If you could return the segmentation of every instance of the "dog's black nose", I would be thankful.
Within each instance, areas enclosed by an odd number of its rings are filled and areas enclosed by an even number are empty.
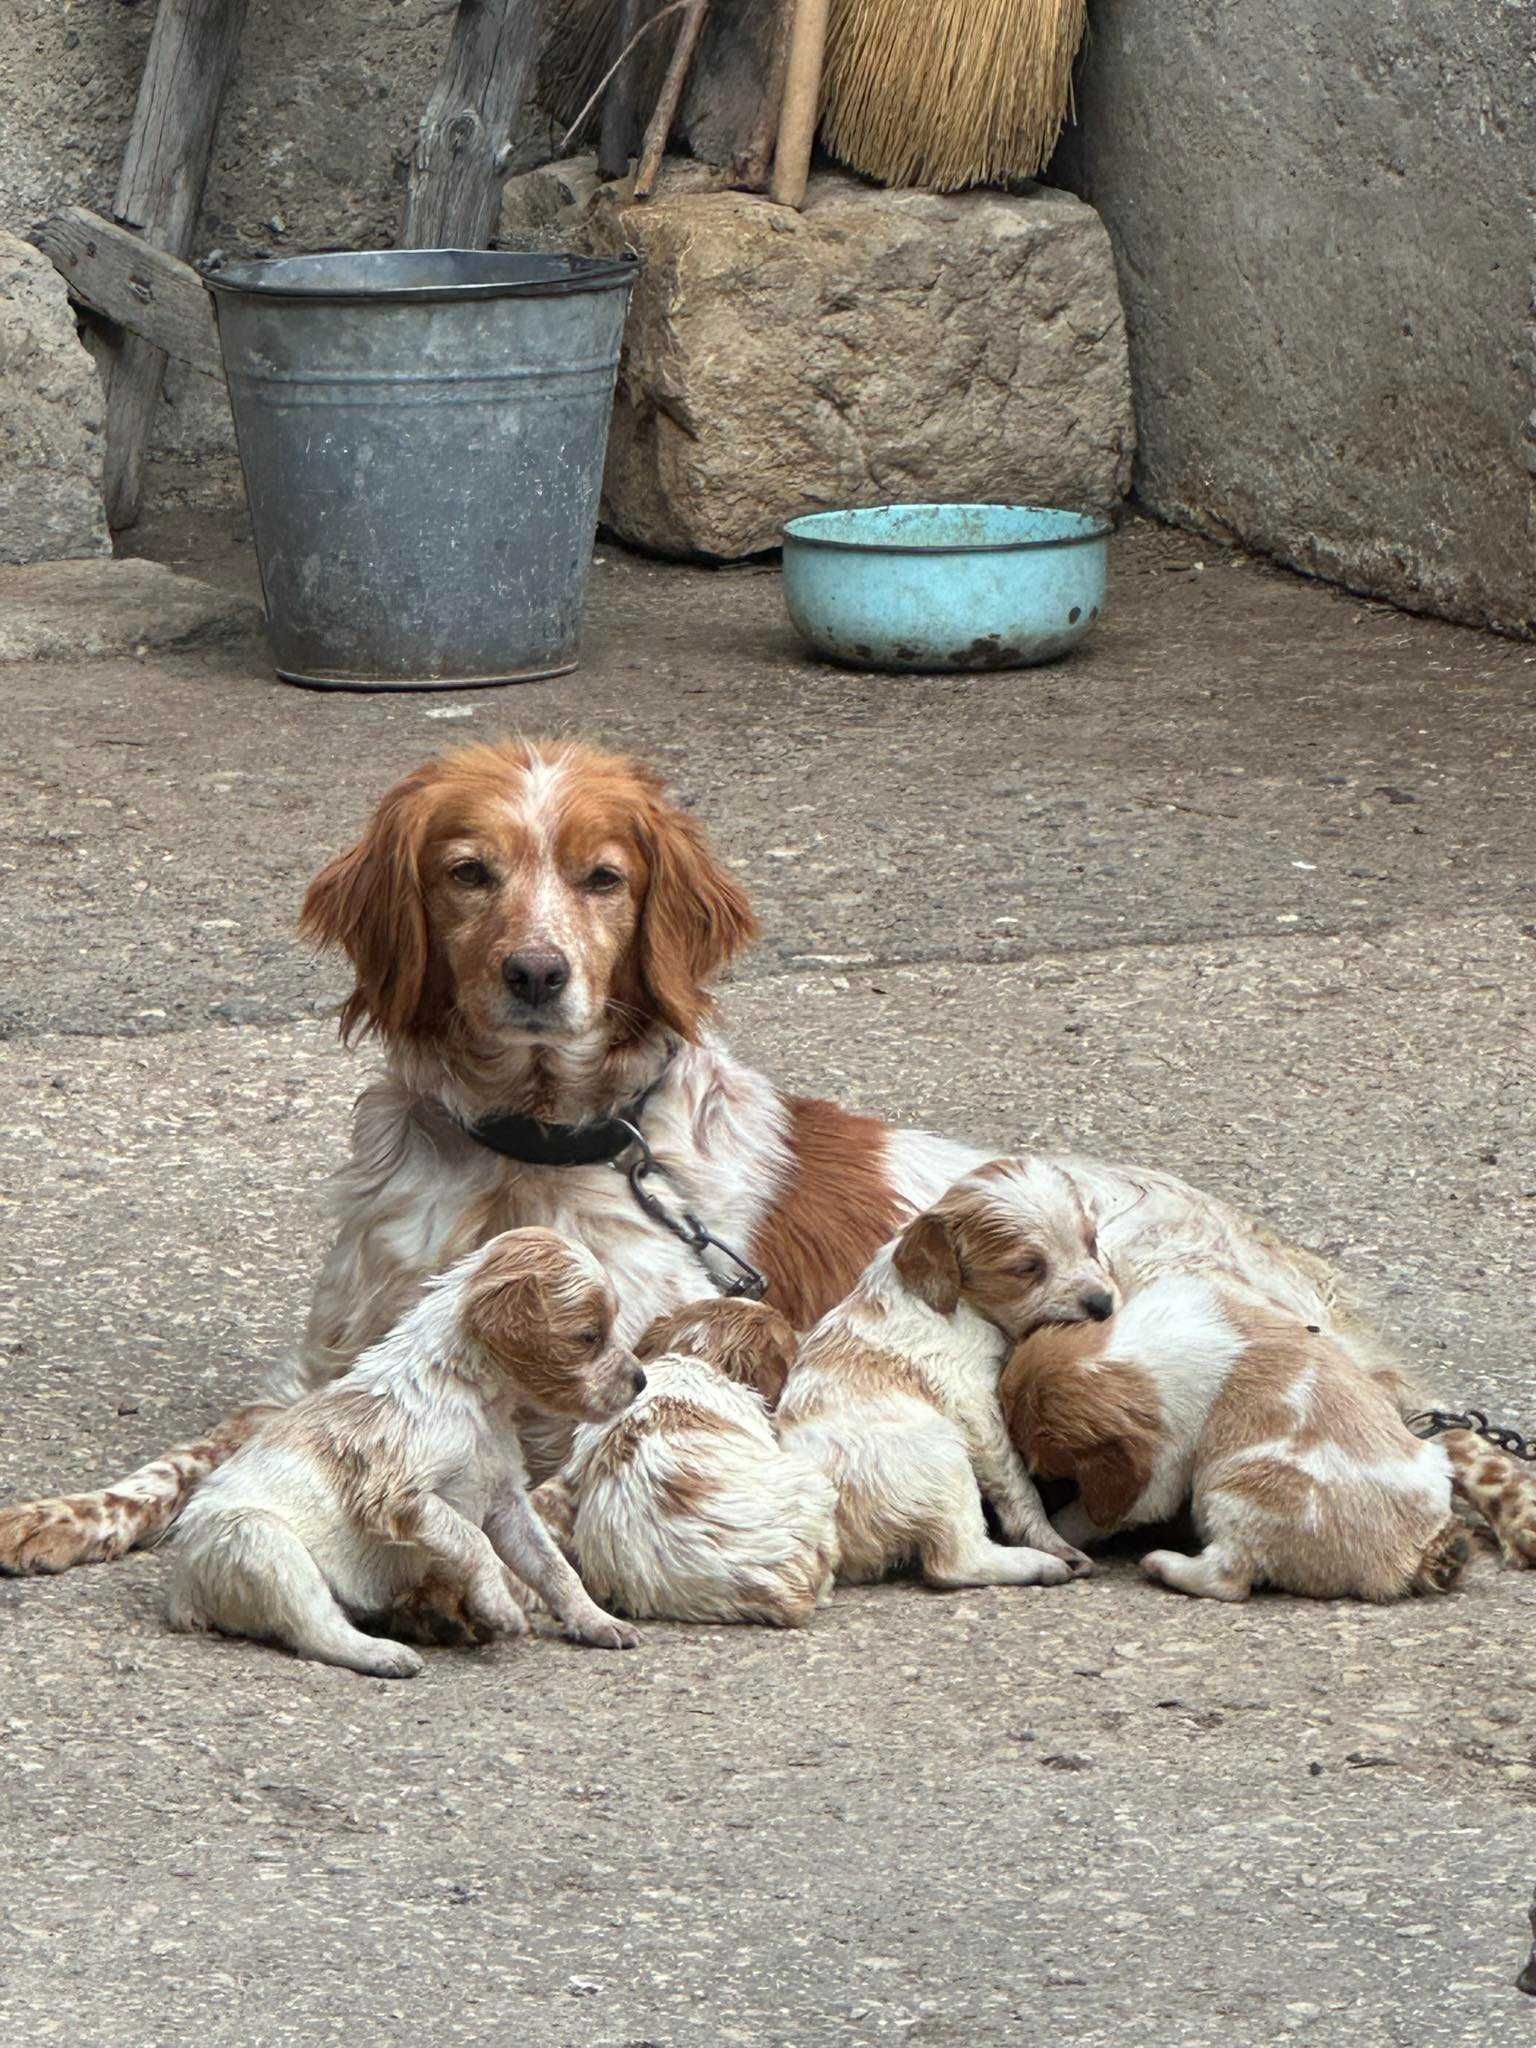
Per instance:
[[[502,967],[503,979],[510,993],[531,1008],[538,1008],[548,1003],[560,993],[570,980],[570,963],[564,954],[554,949],[539,949],[508,956]]]
[[[636,1368],[632,1375],[633,1394],[637,1397],[644,1391],[647,1385],[647,1377],[643,1370]]]
[[[1108,1320],[1115,1312],[1115,1299],[1112,1293],[1103,1289],[1096,1289],[1085,1293],[1081,1299],[1081,1306],[1086,1317],[1096,1321]]]

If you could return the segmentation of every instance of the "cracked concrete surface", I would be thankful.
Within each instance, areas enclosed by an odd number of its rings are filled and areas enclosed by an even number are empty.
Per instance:
[[[1049,672],[962,682],[845,676],[802,659],[768,573],[677,571],[599,548],[586,667],[556,684],[459,697],[322,698],[271,683],[258,644],[7,670],[3,1079],[0,1495],[96,1480],[220,1412],[297,1332],[348,1102],[369,1063],[341,1055],[326,1017],[341,983],[291,935],[301,887],[392,776],[444,741],[508,729],[582,732],[659,760],[749,879],[767,930],[729,995],[735,1043],[785,1080],[951,1130],[1155,1160],[1248,1203],[1340,1261],[1438,1391],[1536,1422],[1531,1320],[1534,652],[1383,610],[1150,527],[1122,535],[1102,636]],[[1079,1588],[934,1597],[903,1586],[840,1596],[803,1637],[656,1627],[623,1659],[545,1641],[473,1655],[437,1654],[414,1686],[393,1688],[162,1630],[157,1559],[0,1588],[0,2038],[205,2048],[241,2043],[801,2044],[1070,2042],[1484,2044],[1536,2020],[1515,1989],[1536,1867],[1536,1579],[1483,1566],[1451,1600],[1382,1611],[1267,1598],[1227,1611],[1141,1586],[1128,1555]],[[249,547],[206,529],[148,531],[147,548],[226,587],[250,588]]]

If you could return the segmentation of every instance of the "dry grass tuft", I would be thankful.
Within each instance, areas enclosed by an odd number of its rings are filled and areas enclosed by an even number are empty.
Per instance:
[[[1047,163],[1072,104],[1072,69],[1086,24],[1086,0],[833,0],[824,78],[821,131],[829,150],[849,167],[889,185],[946,191],[1032,176]]]

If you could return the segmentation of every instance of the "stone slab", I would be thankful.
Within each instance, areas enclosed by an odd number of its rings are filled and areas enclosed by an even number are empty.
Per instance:
[[[249,599],[144,560],[107,558],[87,561],[58,561],[0,570],[0,664],[81,659],[222,643],[256,633],[263,624],[262,608]]]

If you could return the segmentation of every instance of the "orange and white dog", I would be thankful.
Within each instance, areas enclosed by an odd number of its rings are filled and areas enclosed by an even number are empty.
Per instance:
[[[1003,1403],[1013,1441],[1036,1476],[1075,1480],[1079,1497],[1054,1517],[1057,1529],[1076,1543],[1094,1544],[1115,1531],[1170,1520],[1188,1503],[1204,1547],[1198,1557],[1158,1548],[1141,1560],[1146,1576],[1193,1595],[1239,1602],[1258,1584],[1315,1597],[1388,1601],[1453,1585],[1467,1556],[1466,1540],[1452,1509],[1452,1468],[1445,1449],[1410,1433],[1389,1388],[1352,1358],[1336,1336],[1276,1308],[1239,1284],[1178,1272],[1155,1277],[1103,1328],[1043,1327],[1021,1342],[1002,1379]]]
[[[418,1301],[431,1279],[506,1228],[544,1225],[588,1247],[615,1285],[621,1340],[733,1274],[711,1248],[701,1256],[634,1199],[618,1164],[639,1127],[658,1165],[649,1183],[762,1270],[771,1303],[803,1330],[843,1299],[879,1248],[987,1153],[781,1090],[731,1055],[712,1032],[713,980],[752,939],[755,923],[738,881],[645,765],[580,745],[515,740],[445,753],[387,790],[358,840],[316,876],[302,910],[305,933],[349,956],[355,979],[341,1016],[344,1035],[374,1034],[385,1068],[358,1100],[350,1157],[334,1181],[334,1238],[321,1264],[300,1355],[271,1375],[271,1399],[286,1404],[342,1375]],[[1262,1298],[1320,1323],[1356,1348],[1318,1266],[1230,1209],[1169,1176],[1066,1161],[1109,1255],[1135,1269],[1238,1270]],[[242,1411],[202,1440],[174,1448],[103,1491],[0,1508],[0,1572],[54,1572],[154,1541],[202,1478],[258,1425],[260,1412]],[[571,1435],[563,1425],[526,1436],[534,1479],[559,1469]]]
[[[506,1568],[536,1592],[577,1641],[603,1647],[632,1647],[638,1636],[595,1604],[529,1504],[517,1419],[528,1410],[590,1424],[618,1415],[644,1388],[645,1376],[632,1354],[615,1340],[613,1288],[590,1254],[541,1229],[510,1231],[465,1258],[433,1284],[400,1324],[340,1379],[282,1411],[205,1482],[183,1513],[173,1535],[172,1625],[275,1640],[300,1656],[383,1677],[414,1677],[423,1661],[406,1643],[361,1632],[355,1620],[385,1618],[430,1577],[480,1634],[520,1634],[527,1628]]]
[[[771,1413],[793,1364],[797,1340],[785,1318],[763,1304],[715,1297],[656,1320],[636,1348],[647,1373],[647,1389],[617,1421],[578,1428],[571,1458],[559,1476],[537,1489],[534,1503],[563,1541],[595,1598],[637,1619],[801,1626],[831,1590],[835,1547],[834,1488],[809,1458],[779,1444]]]
[[[933,1587],[1060,1583],[1089,1568],[1087,1559],[1053,1530],[1023,1462],[1009,1438],[999,1402],[999,1381],[1014,1341],[1043,1324],[1093,1327],[1114,1313],[1118,1291],[1100,1256],[1092,1221],[1069,1178],[1050,1160],[992,1163],[958,1182],[875,1258],[848,1299],[823,1319],[804,1343],[778,1408],[779,1433],[786,1449],[812,1459],[837,1489],[838,1578],[845,1583],[867,1583],[912,1564]],[[990,1540],[982,1500],[991,1505],[1007,1544]]]

